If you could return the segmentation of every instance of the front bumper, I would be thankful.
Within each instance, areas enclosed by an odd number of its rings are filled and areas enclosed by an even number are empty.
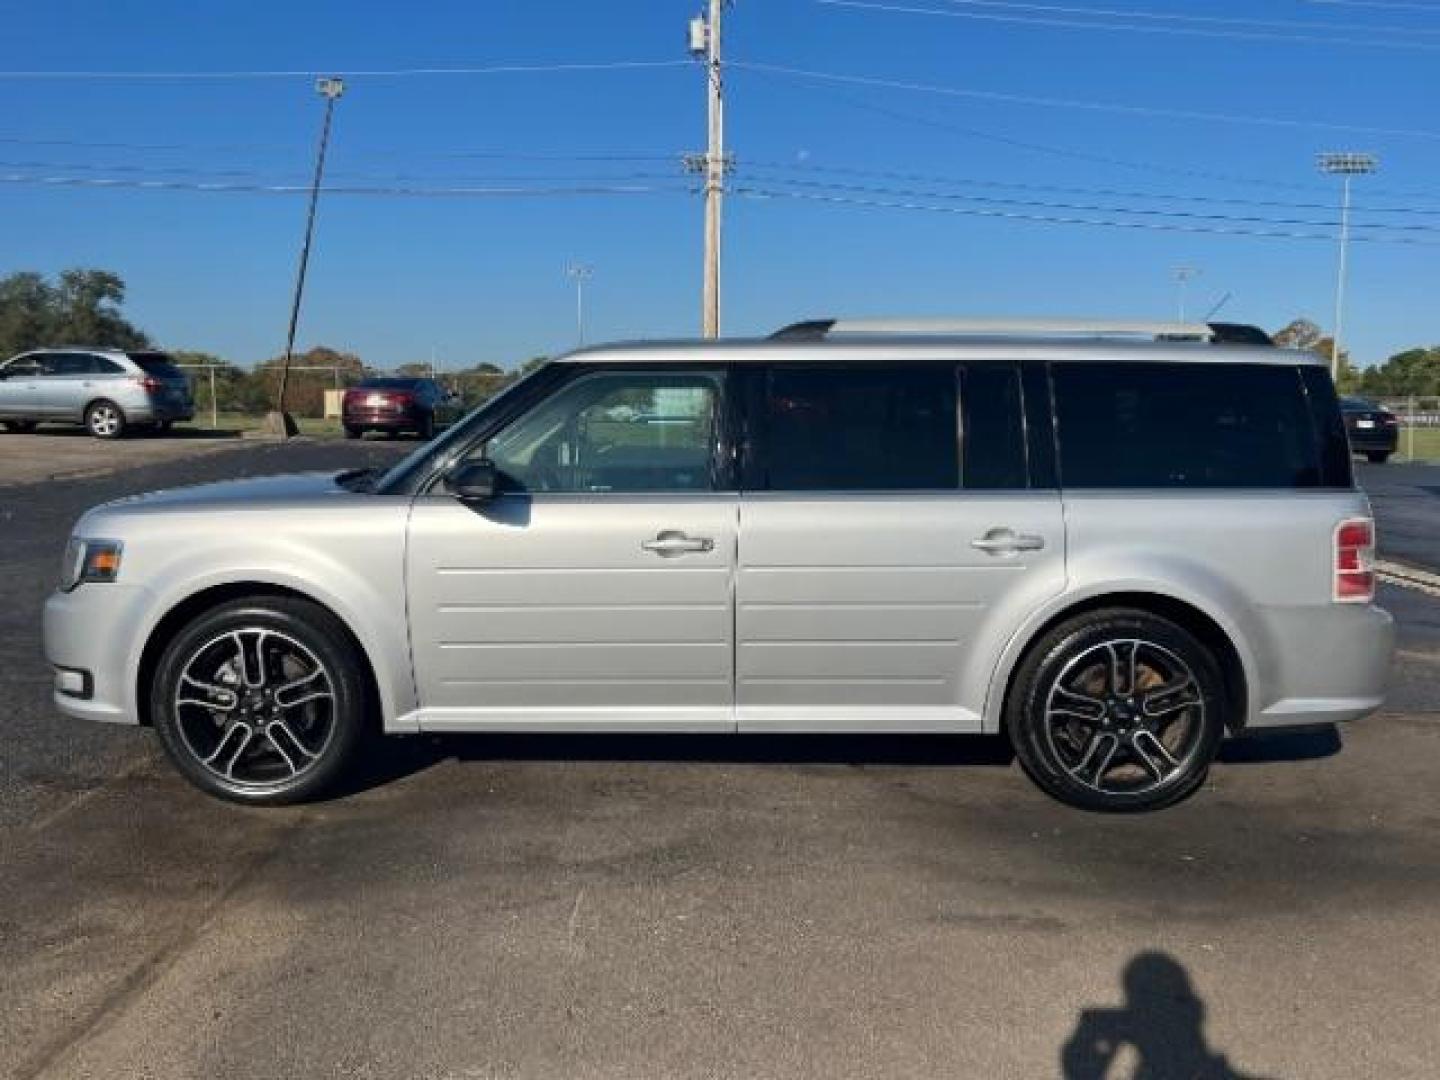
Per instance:
[[[116,583],[82,584],[70,593],[53,592],[44,605],[42,628],[44,654],[57,676],[52,700],[60,711],[75,718],[136,725],[139,721],[135,689],[138,675],[135,666],[143,639],[145,614],[152,609],[153,595],[144,587]]]

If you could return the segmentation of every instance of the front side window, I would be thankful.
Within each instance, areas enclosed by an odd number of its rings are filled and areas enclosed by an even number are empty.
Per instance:
[[[623,493],[715,490],[713,465],[725,376],[719,371],[642,370],[593,373],[576,379],[514,421],[487,443],[486,454],[497,467],[502,490],[538,493]]]
[[[1325,480],[1302,377],[1293,366],[1228,363],[1072,363],[1055,364],[1053,371],[1062,485],[1067,488],[1305,488],[1322,486]]]
[[[959,481],[959,451],[956,372],[953,365],[871,365],[778,367],[766,372],[757,418],[759,450],[752,465],[754,487],[776,491],[955,490]]]

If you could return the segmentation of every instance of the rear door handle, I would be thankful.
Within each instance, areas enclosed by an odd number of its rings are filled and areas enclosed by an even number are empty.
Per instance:
[[[689,538],[684,532],[676,530],[663,530],[657,534],[656,539],[641,542],[642,549],[665,558],[670,558],[689,553],[700,553],[712,551],[714,547],[713,539],[706,537]]]
[[[1044,538],[1036,535],[1015,533],[1012,529],[1002,527],[989,530],[983,537],[971,541],[972,547],[992,555],[1011,555],[1024,551],[1037,551],[1043,549],[1045,545]]]

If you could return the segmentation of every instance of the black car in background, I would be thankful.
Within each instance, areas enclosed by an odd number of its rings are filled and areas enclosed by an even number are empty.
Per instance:
[[[1394,414],[1375,403],[1366,399],[1354,397],[1342,397],[1341,402],[1343,416],[1352,451],[1364,455],[1373,463],[1384,463],[1396,450],[1398,442],[1398,420]]]
[[[383,431],[392,436],[404,431],[412,432],[427,440],[432,437],[437,429],[455,421],[464,412],[459,396],[447,390],[435,379],[420,377],[371,377],[347,389],[342,400],[342,422],[347,438],[359,438],[367,430]]]

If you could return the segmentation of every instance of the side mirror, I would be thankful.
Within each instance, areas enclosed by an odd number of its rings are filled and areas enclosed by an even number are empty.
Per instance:
[[[453,495],[465,502],[485,503],[491,501],[495,496],[498,483],[498,471],[492,461],[483,459],[464,462],[451,472],[446,479],[446,487]]]

